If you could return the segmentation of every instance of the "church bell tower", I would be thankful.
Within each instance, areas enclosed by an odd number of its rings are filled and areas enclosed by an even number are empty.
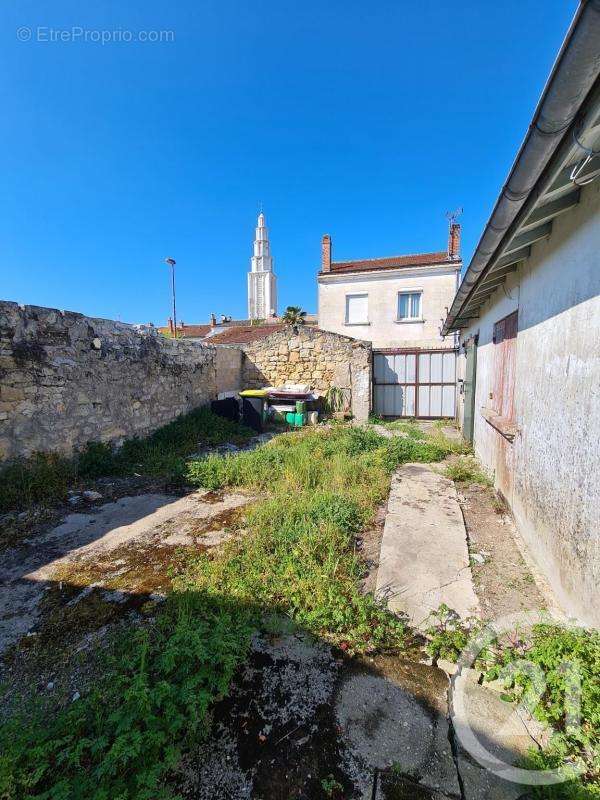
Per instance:
[[[265,225],[265,215],[261,212],[258,217],[253,248],[253,254],[251,258],[251,269],[248,275],[248,316],[251,320],[268,318],[277,315],[276,277],[273,271],[273,259],[270,253],[270,245],[268,237],[268,230]]]

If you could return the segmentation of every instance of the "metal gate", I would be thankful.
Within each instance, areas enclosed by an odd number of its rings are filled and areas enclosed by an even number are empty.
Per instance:
[[[374,353],[374,413],[380,416],[432,418],[455,417],[456,395],[456,352],[447,351],[384,351]]]

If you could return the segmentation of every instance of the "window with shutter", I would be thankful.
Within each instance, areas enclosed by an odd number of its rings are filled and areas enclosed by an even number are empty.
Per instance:
[[[358,294],[354,295],[346,295],[346,324],[352,325],[361,324],[368,324],[368,294]]]

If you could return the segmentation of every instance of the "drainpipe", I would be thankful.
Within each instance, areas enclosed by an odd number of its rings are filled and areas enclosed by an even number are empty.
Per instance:
[[[600,39],[600,0],[582,0],[565,38],[534,114],[532,121],[488,222],[450,310],[449,316],[444,326],[445,331],[452,325],[460,308],[501,243],[509,228],[532,191],[560,142],[571,127],[584,100],[596,81],[600,67],[598,43]]]

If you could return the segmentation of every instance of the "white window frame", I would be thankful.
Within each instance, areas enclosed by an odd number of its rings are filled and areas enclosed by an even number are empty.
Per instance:
[[[369,325],[369,316],[368,299],[369,295],[365,292],[358,292],[358,293],[345,294],[345,310],[344,325]],[[366,320],[359,322],[349,322],[349,301],[355,298],[366,298],[367,304],[367,309]]]
[[[402,323],[423,322],[423,289],[405,289],[397,292],[396,305],[396,321]],[[400,296],[410,296],[415,295],[419,295],[419,315],[415,316],[401,317],[399,312],[400,310]],[[409,311],[412,303],[409,299]]]

